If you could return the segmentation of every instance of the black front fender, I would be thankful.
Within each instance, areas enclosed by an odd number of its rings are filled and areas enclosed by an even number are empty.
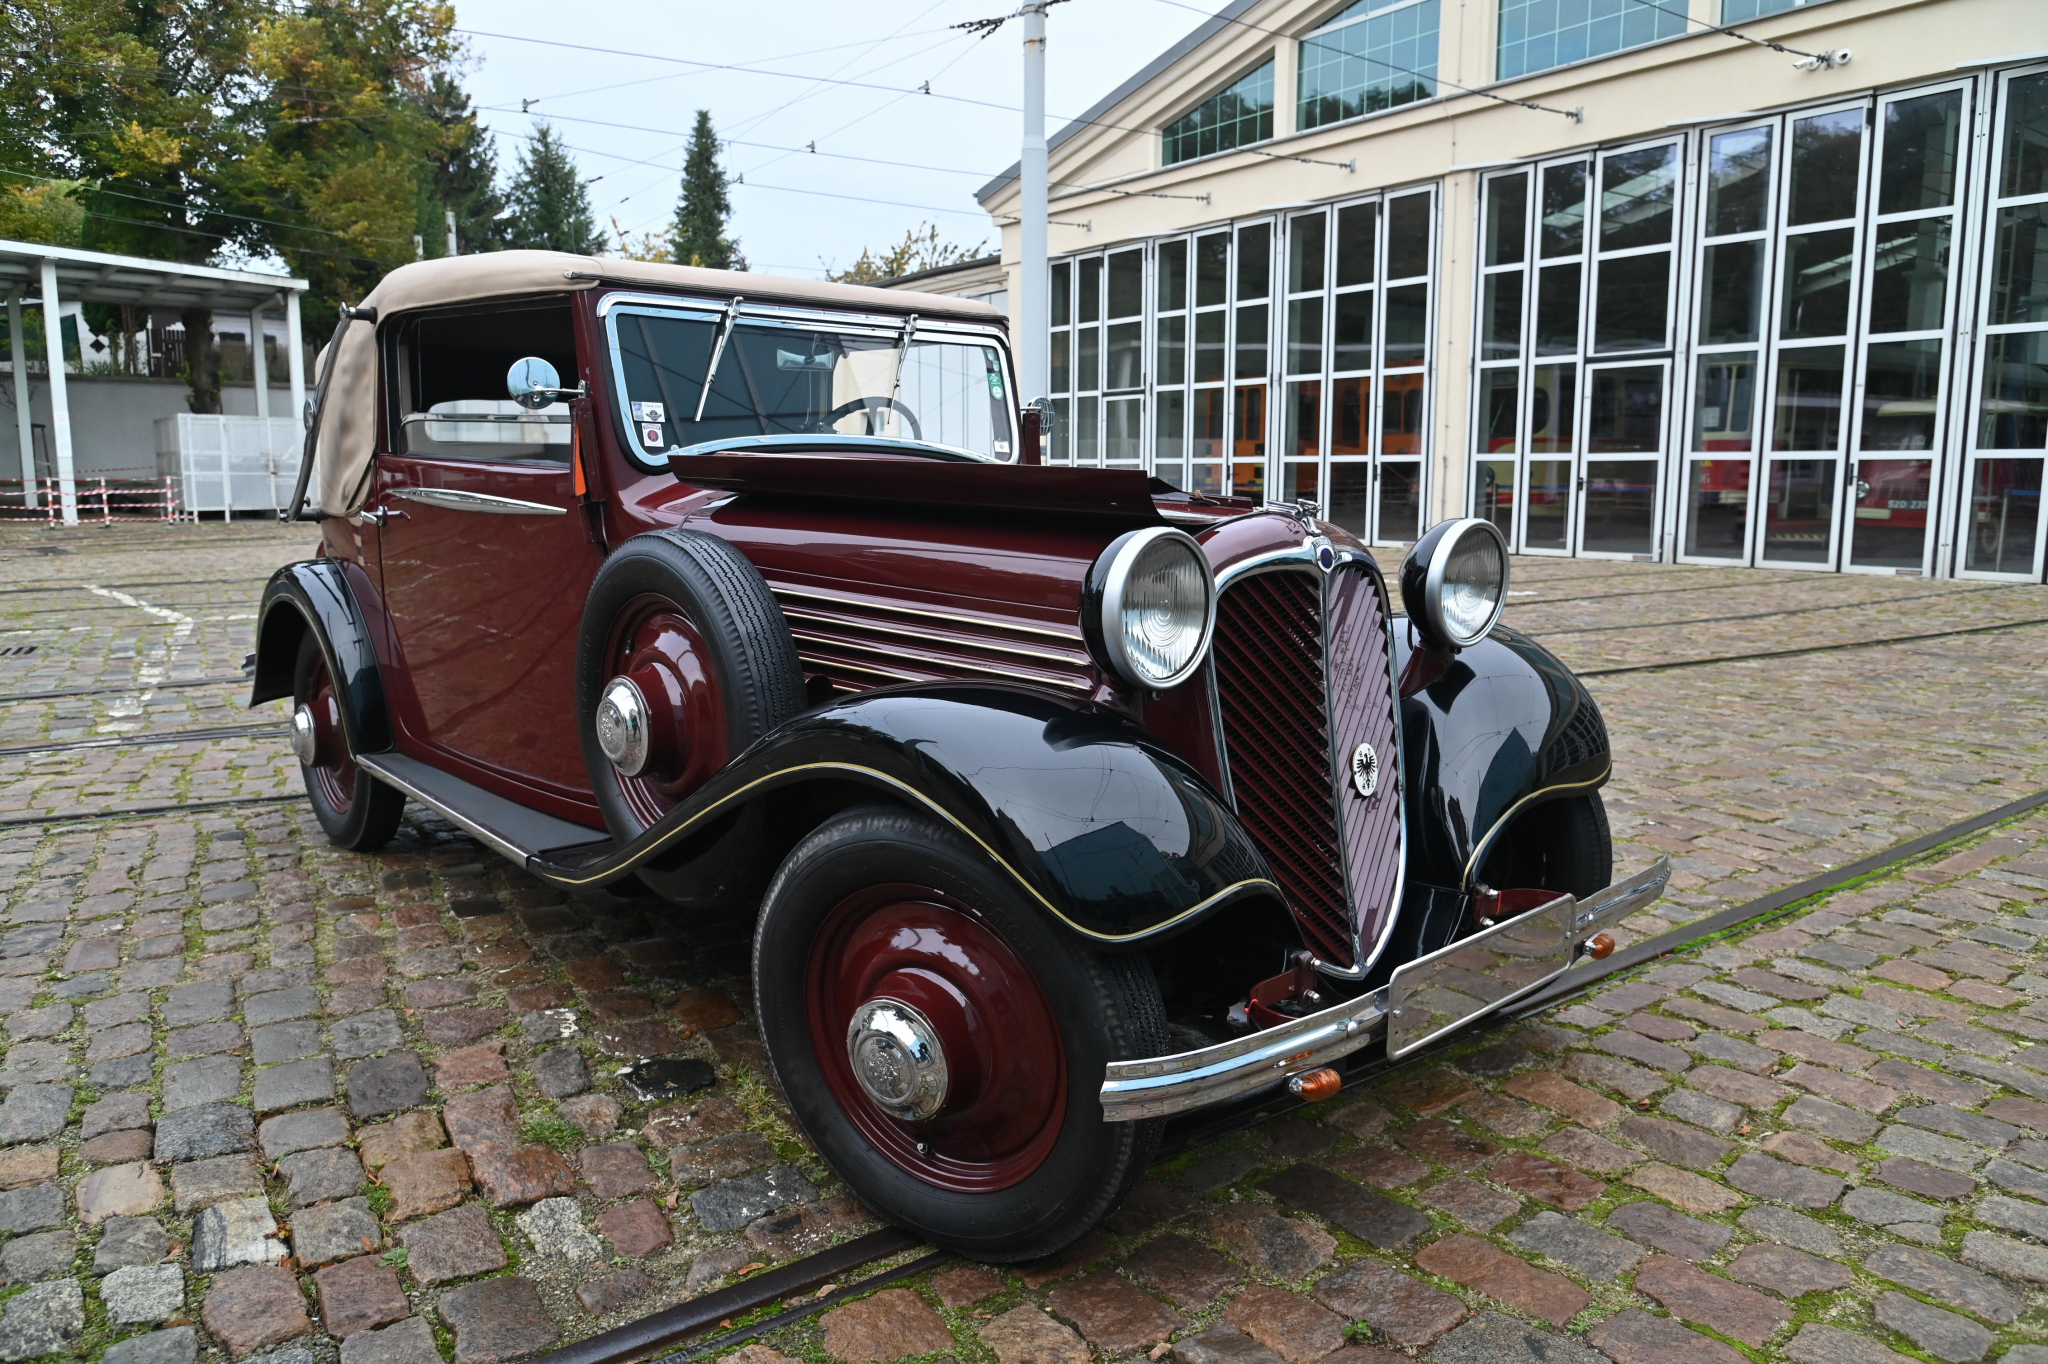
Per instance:
[[[382,753],[393,746],[390,725],[374,644],[341,564],[333,560],[310,560],[284,566],[269,579],[259,608],[254,675],[250,706],[294,695],[294,671],[301,641],[310,629],[323,652],[340,701],[344,731],[353,753]]]
[[[1207,782],[1130,721],[1109,711],[1016,686],[939,684],[867,692],[803,714],[758,742],[631,844],[556,860],[529,859],[529,871],[558,885],[585,886],[615,881],[643,865],[659,868],[757,801],[808,783],[851,785],[930,812],[976,844],[1015,879],[1027,896],[1081,937],[1106,945],[1156,938],[1243,898],[1282,896],[1245,831]]]
[[[1569,668],[1540,644],[1510,627],[1497,626],[1486,639],[1453,655],[1419,647],[1405,621],[1396,621],[1397,664],[1406,683],[1402,707],[1410,830],[1410,882],[1466,890],[1495,840],[1515,814],[1537,802],[1594,790],[1606,781],[1611,768],[1607,731],[1597,704]]]

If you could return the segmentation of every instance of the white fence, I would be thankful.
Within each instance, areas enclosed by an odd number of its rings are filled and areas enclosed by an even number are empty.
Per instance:
[[[184,515],[280,509],[292,495],[303,449],[303,430],[295,419],[185,413],[154,421],[158,475],[176,480]]]

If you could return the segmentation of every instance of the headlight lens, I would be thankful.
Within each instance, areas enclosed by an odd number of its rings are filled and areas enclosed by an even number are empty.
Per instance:
[[[1106,663],[1129,683],[1151,689],[1165,689],[1179,684],[1197,671],[1206,651],[1213,625],[1214,585],[1208,563],[1198,544],[1184,532],[1162,527],[1133,533],[1112,544],[1092,576],[1100,587],[1099,631]]]
[[[1444,522],[1433,528],[1415,545],[1402,572],[1403,593],[1425,634],[1436,644],[1462,648],[1476,643],[1490,632],[1503,610],[1508,589],[1509,564],[1505,540],[1496,526],[1483,519],[1469,518]]]

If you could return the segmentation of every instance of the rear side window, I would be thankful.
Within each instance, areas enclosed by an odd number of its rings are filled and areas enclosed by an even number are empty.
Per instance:
[[[489,306],[410,319],[402,327],[399,339],[400,450],[409,454],[450,459],[568,463],[572,431],[566,403],[537,411],[525,411],[507,397],[506,374],[515,361],[531,356],[547,360],[571,387],[578,372],[571,305],[566,301]]]

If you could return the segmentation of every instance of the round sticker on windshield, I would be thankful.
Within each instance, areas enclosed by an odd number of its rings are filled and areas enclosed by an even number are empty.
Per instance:
[[[661,426],[656,424],[647,424],[642,427],[642,439],[644,444],[650,447],[658,447],[664,444],[663,430]]]

